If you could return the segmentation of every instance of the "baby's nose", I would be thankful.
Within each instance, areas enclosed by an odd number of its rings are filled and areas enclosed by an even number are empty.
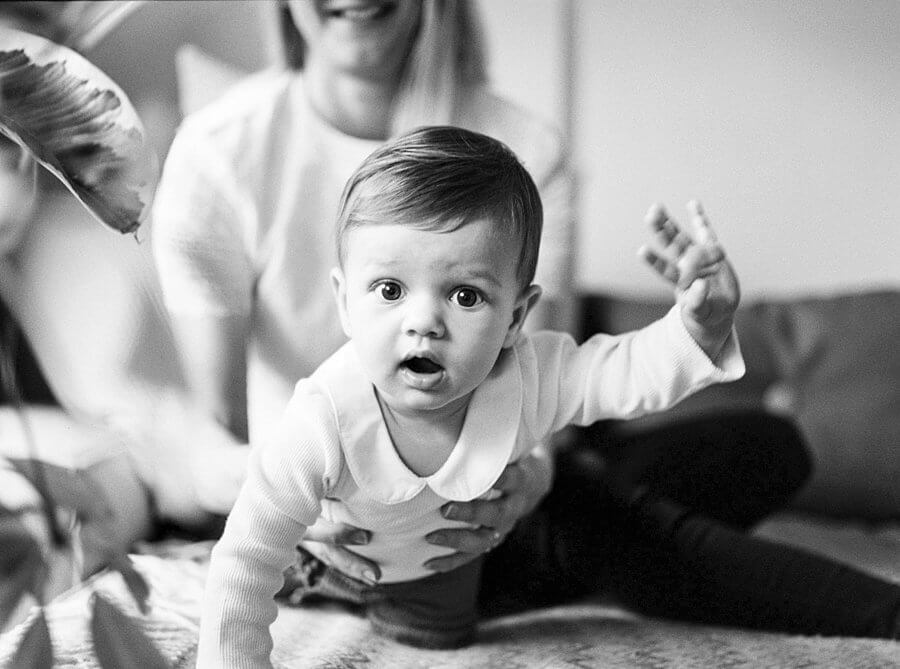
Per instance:
[[[432,299],[418,299],[407,302],[407,309],[403,324],[404,332],[409,335],[415,335],[423,337],[443,337],[445,330],[441,306]]]

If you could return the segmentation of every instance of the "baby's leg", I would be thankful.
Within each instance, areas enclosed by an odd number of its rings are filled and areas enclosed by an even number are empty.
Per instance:
[[[407,645],[425,648],[438,649],[458,648],[469,644],[474,640],[477,622],[476,607],[481,568],[480,558],[449,572],[438,574],[414,581],[378,585],[364,592],[367,615],[376,631]]]
[[[377,632],[407,645],[436,649],[458,648],[473,642],[477,625],[476,605],[482,559],[478,558],[452,571],[413,581],[369,585],[328,566],[303,549],[299,547],[297,563],[285,574],[285,586],[278,595],[292,604],[309,603],[325,600],[338,601],[364,612]]]

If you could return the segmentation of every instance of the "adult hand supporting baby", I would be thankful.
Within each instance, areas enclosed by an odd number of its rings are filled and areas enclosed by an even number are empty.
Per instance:
[[[552,451],[540,445],[518,461],[507,466],[492,488],[501,494],[492,500],[479,499],[468,502],[451,502],[442,507],[442,514],[449,520],[463,521],[472,525],[473,529],[444,529],[433,532],[426,536],[426,540],[430,543],[455,549],[454,553],[426,561],[425,567],[436,572],[449,571],[458,567],[501,544],[519,520],[532,512],[552,487],[554,467]]]
[[[348,524],[331,522],[320,517],[315,524],[307,528],[301,545],[305,547],[319,559],[327,564],[356,579],[371,583],[377,582],[381,575],[380,567],[376,563],[353,552],[348,547],[368,544],[371,539],[371,532]]]
[[[455,549],[453,553],[426,561],[425,567],[436,572],[445,572],[459,567],[499,545],[520,519],[532,512],[553,486],[553,462],[550,450],[540,447],[518,461],[507,466],[493,487],[501,496],[491,500],[474,500],[470,502],[448,502],[441,510],[445,518],[470,523],[473,529],[448,528],[433,532],[425,537],[429,543]],[[333,523],[320,519],[306,531],[302,544],[309,548],[309,543],[315,544],[312,551],[319,559],[353,577],[365,581],[377,581],[380,577],[380,570],[377,564],[352,552],[352,546],[368,544],[372,534],[367,530],[344,524]]]
[[[662,205],[655,204],[649,210],[644,220],[654,233],[656,244],[652,247],[643,245],[637,253],[662,277],[674,286],[677,301],[681,306],[682,319],[688,332],[712,361],[716,361],[731,331],[734,317],[740,298],[740,292],[738,279],[699,202],[691,201],[686,205],[690,215],[692,235],[685,231],[666,211]]]

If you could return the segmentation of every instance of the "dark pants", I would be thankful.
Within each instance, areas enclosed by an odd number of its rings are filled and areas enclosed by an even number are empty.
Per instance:
[[[477,619],[477,599],[482,559],[476,559],[450,572],[440,573],[412,581],[368,585],[324,564],[303,548],[298,547],[297,562],[285,573],[285,583],[279,596],[293,604],[312,603],[318,600],[338,601],[360,608],[378,633],[411,646],[436,649],[460,648],[474,641]]]
[[[811,553],[751,536],[745,531],[768,514],[783,507],[809,475],[810,465],[801,436],[790,422],[762,413],[743,413],[687,422],[641,435],[628,435],[598,428],[583,431],[580,445],[559,458],[554,488],[537,512],[521,522],[503,545],[488,555],[482,571],[481,612],[493,615],[561,603],[601,592],[640,613],[689,621],[794,633],[896,638],[900,632],[900,587]]]

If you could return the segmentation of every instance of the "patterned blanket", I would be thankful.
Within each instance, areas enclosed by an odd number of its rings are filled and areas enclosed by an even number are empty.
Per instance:
[[[806,667],[875,668],[900,667],[900,643],[876,640],[790,636],[640,618],[618,609],[589,601],[496,619],[483,623],[477,644],[455,652],[415,650],[372,634],[365,619],[333,604],[310,607],[282,607],[272,630],[275,641],[273,660],[276,667],[314,667],[334,669],[509,667],[525,668],[588,667]],[[150,612],[141,616],[118,573],[104,573],[57,598],[46,608],[58,666],[96,667],[87,621],[88,603],[92,592],[99,591],[136,619],[174,668],[194,667],[199,605],[206,569],[208,544],[158,550],[154,554],[134,555],[134,563],[151,584]],[[883,576],[900,581],[900,532],[894,527],[873,531],[869,528],[817,524],[793,517],[768,522],[759,532],[769,537],[790,536],[794,542],[820,551],[824,545],[833,556],[853,562]],[[28,621],[0,637],[0,666],[6,666]]]

